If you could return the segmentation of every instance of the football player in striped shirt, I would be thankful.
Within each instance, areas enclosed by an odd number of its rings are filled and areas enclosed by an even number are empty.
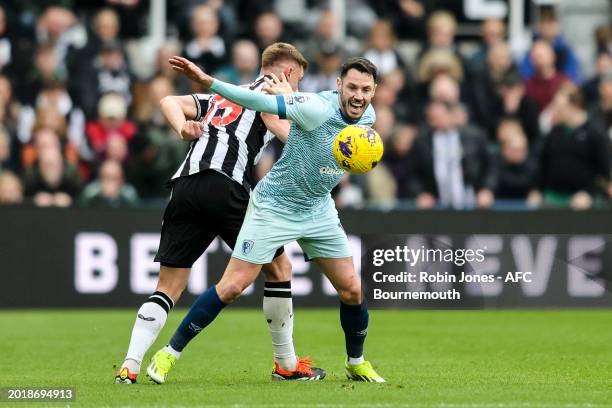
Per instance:
[[[163,328],[168,314],[185,289],[192,265],[218,235],[233,249],[245,216],[251,188],[254,184],[254,167],[266,145],[275,135],[285,141],[289,130],[289,123],[273,115],[268,115],[241,107],[218,95],[208,94],[164,97],[161,102],[161,109],[172,128],[182,139],[190,141],[191,145],[186,158],[170,181],[172,188],[171,198],[164,212],[160,244],[155,260],[161,264],[157,289],[138,310],[125,360],[115,377],[115,383],[130,384],[135,383],[141,368],[142,359]],[[291,294],[291,266],[281,244],[275,250],[273,258],[264,267],[265,281],[263,307],[272,339],[275,362],[274,376],[285,379],[322,379],[325,375],[324,370],[311,366],[310,360],[297,358],[293,343],[293,314]],[[262,75],[253,83],[243,88],[260,93],[264,91],[266,75],[286,77],[295,90],[307,66],[307,61],[293,45],[275,42],[262,52]],[[171,359],[159,358],[158,365],[171,364]],[[195,333],[201,329],[194,323],[189,329]],[[153,376],[154,380],[161,383],[166,379]]]

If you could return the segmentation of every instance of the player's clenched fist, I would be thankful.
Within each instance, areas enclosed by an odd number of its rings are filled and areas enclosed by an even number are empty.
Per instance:
[[[170,64],[174,70],[183,74],[187,76],[191,80],[199,83],[208,89],[212,84],[213,78],[200,69],[196,64],[185,58],[178,56],[174,56],[169,59]]]
[[[181,130],[181,139],[188,141],[195,140],[201,136],[204,130],[205,126],[202,122],[190,120],[186,121]]]

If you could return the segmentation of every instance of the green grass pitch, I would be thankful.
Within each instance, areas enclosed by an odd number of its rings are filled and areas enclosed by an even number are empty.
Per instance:
[[[142,375],[137,386],[112,385],[116,365],[122,361],[136,310],[89,311],[0,311],[0,344],[3,358],[0,367],[0,386],[76,387],[76,401],[72,403],[0,403],[0,407],[52,406],[193,407],[332,407],[483,408],[591,408],[612,407],[612,312],[607,310],[559,311],[372,311],[365,355],[389,382],[381,385],[348,382],[343,375],[343,338],[336,310],[296,310],[295,341],[300,356],[309,355],[329,373],[323,382],[295,383],[271,382],[271,346],[263,313],[258,310],[228,309],[187,348],[165,385],[153,385]],[[144,361],[168,340],[185,311],[175,309],[160,337]]]

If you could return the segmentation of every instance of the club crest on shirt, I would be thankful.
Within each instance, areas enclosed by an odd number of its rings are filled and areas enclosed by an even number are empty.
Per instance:
[[[246,255],[250,253],[254,245],[254,242],[251,240],[244,240],[242,244],[242,251],[244,255]]]

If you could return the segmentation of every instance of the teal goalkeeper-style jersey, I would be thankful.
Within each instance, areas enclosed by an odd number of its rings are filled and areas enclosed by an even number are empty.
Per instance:
[[[282,119],[286,118],[292,121],[288,139],[281,156],[269,172],[257,185],[254,192],[259,203],[290,212],[316,210],[331,200],[330,192],[339,182],[344,173],[343,169],[337,166],[333,153],[333,142],[339,131],[350,124],[373,125],[375,121],[375,114],[371,104],[366,110],[363,116],[357,121],[352,121],[344,116],[340,108],[338,91],[325,91],[318,94],[306,93],[295,93],[291,95],[277,97],[279,108],[279,115]]]
[[[274,165],[271,170],[258,184],[254,192],[258,203],[287,213],[315,211],[331,202],[330,192],[339,182],[345,171],[337,166],[333,154],[333,142],[338,132],[351,123],[372,126],[375,121],[375,112],[370,104],[363,115],[358,121],[353,121],[345,117],[341,110],[337,91],[325,91],[318,94],[297,92],[290,95],[274,96],[252,91],[214,79],[210,89],[230,101],[252,110],[277,114],[283,119],[287,118],[292,121],[288,139],[281,157]]]

